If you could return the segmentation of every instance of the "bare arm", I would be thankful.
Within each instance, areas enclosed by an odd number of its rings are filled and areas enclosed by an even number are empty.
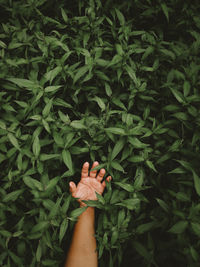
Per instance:
[[[75,226],[71,245],[69,250],[65,267],[80,267],[84,266],[91,267],[96,267],[98,266],[97,257],[97,252],[95,252],[96,248],[96,240],[94,236],[95,232],[94,221],[94,215],[95,211],[93,207],[89,207],[79,216],[78,221]]]
[[[98,255],[96,249],[95,228],[95,209],[92,207],[88,207],[79,217],[77,222],[75,226],[71,244],[66,260],[65,267],[81,267],[85,266],[90,267],[98,267]],[[105,169],[101,169],[98,175],[96,170],[90,172],[89,177],[88,174],[89,163],[86,162],[83,166],[81,176],[81,180],[77,186],[72,182],[70,182],[70,190],[73,197],[78,198],[81,207],[86,206],[86,204],[80,200],[97,200],[96,193],[102,194],[104,190],[106,185],[105,181],[101,182],[105,173]],[[99,163],[94,161],[92,168],[96,167]],[[112,177],[108,176],[105,180],[110,181]]]

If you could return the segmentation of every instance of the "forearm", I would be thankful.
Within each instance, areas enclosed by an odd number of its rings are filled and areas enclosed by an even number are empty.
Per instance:
[[[68,253],[66,262],[65,267],[81,267],[85,266],[90,267],[96,267],[98,266],[97,259],[97,252],[95,252],[96,248],[96,240],[94,236],[95,232],[95,217],[94,215],[95,211],[93,207],[88,207],[79,217],[77,222],[74,228],[74,234],[73,232],[72,242]]]

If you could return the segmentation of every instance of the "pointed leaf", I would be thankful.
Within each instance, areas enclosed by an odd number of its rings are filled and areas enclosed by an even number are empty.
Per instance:
[[[88,207],[86,206],[84,207],[78,208],[74,210],[70,213],[70,217],[72,218],[76,218],[82,214]]]
[[[33,142],[33,147],[32,145],[33,152],[37,159],[38,155],[39,157],[40,151],[40,142],[38,136],[36,136]]]
[[[19,150],[20,150],[20,148],[18,142],[16,138],[12,133],[8,133],[8,137],[10,141],[14,146],[16,148]]]
[[[111,161],[111,166],[115,169],[120,171],[124,173],[124,169],[123,168],[118,162],[119,161]]]
[[[70,150],[64,150],[63,149],[62,154],[63,161],[68,168],[69,170],[73,172],[73,168],[71,155],[69,151]]]
[[[86,65],[84,66],[79,68],[76,74],[73,79],[73,84],[77,83],[75,82],[78,81],[83,75],[87,74],[86,73],[89,69],[90,68]]]
[[[188,225],[188,222],[186,221],[180,221],[178,222],[171,227],[168,231],[168,232],[176,234],[179,234],[184,232]]]
[[[146,160],[146,163],[149,168],[153,170],[157,173],[157,170],[156,170],[154,165],[152,161]]]
[[[163,11],[163,13],[164,13],[166,17],[168,22],[169,22],[169,18],[168,9],[165,3],[161,3],[161,7]]]
[[[134,186],[130,184],[119,182],[115,182],[113,183],[119,186],[129,192],[134,192]]]
[[[199,176],[195,173],[196,172],[192,170],[194,182],[194,186],[197,194],[200,196],[200,180]]]
[[[48,86],[43,90],[46,92],[53,92],[57,91],[61,86],[62,88],[62,85],[57,85],[59,86]]]
[[[59,242],[60,244],[67,230],[68,226],[68,220],[66,217],[61,224],[59,234]]]
[[[24,189],[20,189],[9,193],[5,196],[4,197],[2,201],[5,202],[11,201],[15,201],[19,196],[23,191],[24,193]]]
[[[104,128],[104,130],[110,133],[111,133],[119,135],[125,135],[125,130],[121,128],[113,127],[109,127],[111,128]]]
[[[115,145],[112,151],[111,155],[111,159],[110,159],[111,161],[115,159],[115,158],[120,152],[124,146],[125,142],[125,139],[121,138],[119,140]]]

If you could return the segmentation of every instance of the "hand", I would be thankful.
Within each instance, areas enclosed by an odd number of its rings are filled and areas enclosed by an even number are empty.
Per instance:
[[[95,191],[99,194],[102,195],[103,192],[106,186],[106,184],[104,180],[101,184],[101,182],[105,174],[105,169],[101,169],[97,176],[97,170],[92,171],[92,170],[90,172],[88,177],[89,162],[85,162],[82,168],[81,179],[77,186],[76,186],[74,182],[69,182],[70,188],[70,193],[71,191],[73,197],[75,198],[79,198],[78,200],[81,206],[87,206],[86,204],[81,201],[82,200],[98,200]],[[97,166],[99,165],[99,164],[96,160],[93,164],[92,169]],[[109,177],[105,178],[108,182],[112,179],[110,175]]]

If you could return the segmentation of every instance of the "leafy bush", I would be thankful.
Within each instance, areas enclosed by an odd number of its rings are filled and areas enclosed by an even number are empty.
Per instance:
[[[96,207],[96,234],[99,257],[99,266],[199,266],[200,236],[200,171],[199,166],[200,114],[199,110],[200,98],[199,88],[200,46],[200,6],[199,1],[170,0],[166,2],[159,0],[108,1],[93,0],[87,1],[17,0],[1,0],[0,60],[0,165],[1,169],[0,210],[0,260],[1,266],[63,266],[72,235],[75,222],[79,213],[77,201],[70,196],[68,184],[69,180],[79,181],[81,165],[86,161],[92,162],[98,160],[113,180],[100,199],[87,205]]]

